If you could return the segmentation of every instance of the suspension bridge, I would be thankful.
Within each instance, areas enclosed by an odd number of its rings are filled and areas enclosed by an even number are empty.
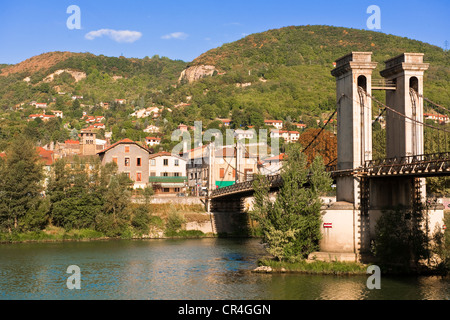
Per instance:
[[[412,211],[421,211],[426,200],[426,177],[450,177],[450,149],[448,151],[447,136],[450,132],[443,126],[437,126],[424,121],[424,100],[431,106],[449,112],[450,110],[423,96],[423,82],[424,72],[429,68],[429,64],[423,62],[423,53],[404,53],[385,62],[385,69],[380,72],[382,80],[372,80],[372,73],[378,64],[371,61],[372,52],[352,52],[336,61],[336,68],[330,72],[336,79],[336,89],[337,103],[330,120],[337,114],[337,159],[325,168],[336,183],[336,202],[334,206],[329,206],[323,214],[324,225],[321,251],[343,256],[347,253],[351,260],[357,260],[365,252],[370,251],[370,242],[373,238],[375,223],[383,210],[392,209],[399,205],[405,206]],[[246,198],[251,197],[254,191],[253,181],[246,181],[227,187],[214,190],[210,193],[208,198],[213,208],[223,206],[230,207],[230,202],[239,202]],[[386,121],[386,157],[382,159],[373,159],[372,140],[372,125],[384,115]],[[424,127],[439,133],[438,153],[424,154]],[[443,208],[436,205],[431,211],[427,226],[442,227]],[[267,177],[272,191],[276,191],[283,185],[282,176],[278,174]],[[312,147],[331,121],[327,121],[318,133],[303,150],[305,152]],[[372,95],[372,90],[383,90],[386,95],[386,102],[381,102]],[[380,111],[377,117],[373,120],[372,108],[375,104]]]

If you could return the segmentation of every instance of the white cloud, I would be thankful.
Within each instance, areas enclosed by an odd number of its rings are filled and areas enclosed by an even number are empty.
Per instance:
[[[106,36],[117,42],[122,43],[132,43],[138,40],[142,37],[142,33],[137,31],[121,30],[104,29],[100,29],[100,30],[88,32],[85,36],[85,38],[89,40],[94,40],[94,39],[99,37]]]
[[[173,39],[186,40],[189,35],[183,32],[177,32],[169,34],[168,34],[161,37],[163,39]]]

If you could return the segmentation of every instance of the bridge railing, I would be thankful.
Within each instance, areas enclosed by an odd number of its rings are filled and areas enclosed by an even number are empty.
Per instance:
[[[445,170],[449,168],[450,164],[450,152],[442,152],[444,153],[439,153],[419,155],[413,155],[409,156],[366,161],[363,170],[364,172],[372,174],[389,174],[394,172],[396,173],[400,171],[404,173],[408,172]]]
[[[216,197],[221,195],[228,194],[237,193],[246,191],[253,190],[253,184],[254,180],[250,180],[235,184],[234,185],[214,190],[211,194],[212,197]],[[281,180],[281,175],[277,174],[277,175],[266,176],[270,185],[273,186],[280,184],[281,184],[282,178]]]

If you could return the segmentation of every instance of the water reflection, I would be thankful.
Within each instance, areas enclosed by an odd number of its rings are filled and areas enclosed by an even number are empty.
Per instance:
[[[0,245],[0,299],[140,299],[187,300],[191,299],[238,300],[311,300],[414,299],[449,299],[449,281],[438,278],[382,278],[382,290],[367,290],[365,276],[350,277],[324,276],[314,276],[295,274],[254,274],[250,272],[256,265],[257,259],[266,253],[257,240],[204,239],[194,240],[118,241],[75,243],[27,244]],[[66,286],[67,279],[70,275],[65,272],[70,265],[78,265],[81,270],[81,290],[68,290]]]

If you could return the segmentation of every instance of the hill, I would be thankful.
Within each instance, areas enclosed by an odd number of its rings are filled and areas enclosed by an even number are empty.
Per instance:
[[[211,50],[203,54],[189,64],[188,69],[204,65],[215,68],[214,76],[179,87],[189,96],[193,96],[192,102],[202,110],[205,104],[210,111],[206,112],[212,119],[216,116],[225,116],[234,109],[242,110],[252,108],[263,113],[264,117],[283,119],[289,118],[313,122],[310,117],[318,118],[323,113],[335,107],[335,80],[330,74],[335,60],[352,51],[373,51],[373,60],[379,63],[373,78],[381,78],[379,73],[384,67],[384,61],[405,52],[424,52],[426,62],[430,62],[430,68],[425,77],[425,95],[429,98],[445,105],[450,105],[450,55],[441,48],[422,42],[401,37],[370,31],[328,26],[292,26],[250,35],[238,41]]]
[[[151,58],[137,59],[129,59],[122,57],[107,57],[102,55],[98,56],[88,53],[50,52],[33,57],[15,65],[6,66],[0,70],[0,105],[3,109],[7,109],[17,104],[33,100],[44,102],[59,92],[67,92],[76,95],[82,95],[86,97],[84,102],[88,104],[95,104],[101,101],[111,101],[115,98],[130,99],[138,99],[153,91],[165,90],[170,84],[175,82],[186,63],[182,61],[176,61],[163,57],[155,56]]]
[[[171,132],[181,123],[193,125],[194,121],[203,121],[204,128],[220,126],[216,118],[232,118],[234,127],[262,126],[265,119],[287,120],[306,123],[308,127],[317,127],[317,119],[326,120],[335,106],[335,79],[330,75],[335,60],[352,51],[373,51],[373,61],[379,62],[374,78],[381,78],[378,72],[384,68],[384,61],[404,52],[423,52],[431,67],[425,74],[424,96],[445,106],[450,106],[450,57],[448,51],[423,42],[377,32],[330,26],[292,26],[250,35],[240,40],[208,51],[189,63],[157,56],[140,59],[99,56],[87,53],[53,52],[40,55],[13,66],[3,66],[0,70],[0,120],[0,142],[12,140],[13,133],[24,130],[23,121],[37,109],[27,106],[21,113],[15,112],[14,106],[22,104],[26,106],[32,101],[49,102],[51,108],[64,111],[64,120],[58,125],[62,135],[52,132],[60,141],[69,135],[67,130],[62,130],[63,126],[79,129],[83,125],[79,116],[81,112],[106,116],[106,131],[113,131],[113,142],[125,138],[142,139],[144,127],[154,122],[150,119],[134,119],[128,116],[136,109],[156,105],[166,107],[160,120],[165,119],[165,128],[162,135],[167,150],[169,146]],[[127,104],[104,110],[98,106],[100,102],[112,102],[116,99],[127,99]],[[34,135],[45,143],[52,139],[52,134],[42,133]],[[79,105],[73,105],[72,95],[84,96]],[[383,92],[376,92],[378,98],[384,101]],[[379,111],[374,107],[374,115]]]

